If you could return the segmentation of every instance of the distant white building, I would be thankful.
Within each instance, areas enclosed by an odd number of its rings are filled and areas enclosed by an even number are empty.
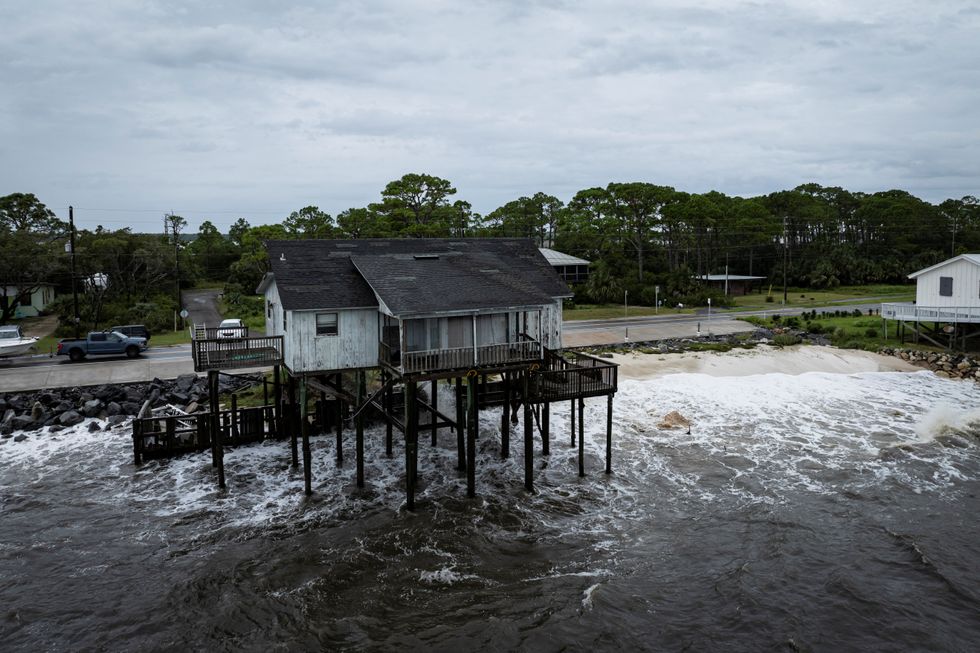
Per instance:
[[[548,248],[538,247],[539,250],[561,279],[567,283],[585,283],[588,279],[590,261]]]
[[[941,346],[951,346],[960,339],[965,347],[965,341],[977,335],[980,331],[975,325],[980,324],[980,254],[973,253],[960,255],[910,274],[908,278],[916,280],[916,300],[910,303],[882,303],[881,314],[884,319],[900,321],[903,333],[906,326],[910,326],[916,340],[921,337]]]

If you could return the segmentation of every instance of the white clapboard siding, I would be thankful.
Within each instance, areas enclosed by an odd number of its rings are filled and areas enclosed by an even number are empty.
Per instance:
[[[961,259],[921,274],[916,279],[916,304],[921,307],[980,307],[980,266],[967,260]],[[952,296],[940,296],[940,277],[953,277]]]
[[[265,334],[268,336],[284,335],[282,320],[282,306],[275,281],[273,280],[266,289],[264,294],[265,304],[264,308],[265,312]]]
[[[286,364],[292,372],[309,372],[374,367],[378,365],[379,349],[378,312],[376,308],[362,309],[346,309],[315,311],[288,311],[286,335],[284,343]],[[338,313],[338,335],[316,335],[316,313]]]

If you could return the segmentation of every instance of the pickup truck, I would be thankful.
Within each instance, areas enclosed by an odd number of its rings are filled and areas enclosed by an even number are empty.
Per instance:
[[[146,338],[137,337],[128,337],[121,333],[115,332],[90,332],[86,339],[63,339],[58,343],[57,355],[68,355],[71,361],[79,361],[89,355],[117,355],[125,353],[129,358],[134,358],[147,348]]]

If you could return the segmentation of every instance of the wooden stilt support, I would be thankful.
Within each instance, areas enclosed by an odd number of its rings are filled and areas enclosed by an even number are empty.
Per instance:
[[[312,495],[312,471],[311,466],[312,460],[310,444],[309,427],[309,422],[307,412],[307,381],[305,377],[300,381],[300,393],[299,416],[300,426],[302,441],[303,465],[305,495]]]
[[[431,416],[431,446],[437,446],[437,419],[436,412],[438,409],[438,380],[434,378],[431,382],[430,403],[432,407]]]
[[[467,441],[467,461],[466,465],[467,481],[467,497],[476,497],[475,488],[475,475],[476,445],[478,425],[477,396],[476,379],[470,376],[467,380],[467,402],[466,419]]]
[[[571,428],[571,446],[574,448],[576,445],[576,400],[572,398],[571,402],[571,416],[570,420]]]
[[[298,425],[296,418],[297,413],[296,392],[296,378],[290,374],[287,385],[288,406],[289,406],[287,422],[290,434],[290,441],[292,464],[294,468],[298,467],[299,461],[298,451],[297,432]]]
[[[231,396],[231,434],[234,442],[237,442],[239,434],[238,417],[237,396],[233,393]]]
[[[384,399],[385,413],[390,418],[386,420],[386,437],[385,441],[386,447],[386,455],[390,457],[393,455],[393,423],[391,419],[393,408],[393,390],[391,386],[388,386],[384,394]],[[382,383],[387,383],[388,376],[385,372],[382,378]]]
[[[550,402],[544,402],[542,406],[541,417],[542,452],[544,456],[550,455]]]
[[[417,389],[417,381],[405,381],[405,444],[406,500],[407,510],[414,510],[414,506],[416,482],[415,467],[417,463],[418,417],[418,408],[416,399]]]
[[[511,405],[511,386],[510,373],[505,372],[503,375],[503,383],[504,401],[502,413],[501,434],[501,458],[505,459],[509,458],[510,448]]]
[[[343,462],[343,426],[344,404],[343,400],[339,396],[337,397],[338,417],[336,427],[336,462],[339,467]],[[337,380],[336,384],[338,388],[342,389],[343,377],[342,373],[337,375]]]
[[[579,397],[578,402],[578,455],[579,477],[585,477],[584,460],[584,399]]]
[[[613,396],[611,393],[607,398],[607,409],[606,432],[606,459],[605,474],[612,474],[612,466],[611,468],[612,456],[611,452],[612,446],[612,426],[613,404]]]
[[[462,378],[458,376],[455,380],[456,410],[457,459],[457,471],[463,472],[466,468],[466,445],[465,441],[466,425],[466,416],[462,388]]]
[[[274,413],[276,439],[281,439],[284,435],[282,413],[282,394],[280,380],[280,365],[275,365],[273,371],[273,392],[275,404]]]
[[[209,382],[210,408],[212,429],[213,447],[213,464],[217,467],[218,473],[218,482],[219,488],[226,489],[225,476],[223,462],[223,446],[219,421],[219,389],[218,377],[219,373],[216,371],[208,371]]]
[[[357,416],[355,420],[356,436],[356,484],[358,488],[364,488],[364,413],[362,410]],[[364,370],[357,370],[357,389],[358,407],[364,402],[366,395],[366,375]]]
[[[525,489],[529,492],[533,492],[533,422],[531,405],[527,399],[528,395],[528,381],[527,372],[524,373],[524,408],[523,412],[524,430],[524,443]]]

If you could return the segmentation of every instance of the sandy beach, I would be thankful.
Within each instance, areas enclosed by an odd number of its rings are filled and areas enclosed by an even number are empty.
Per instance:
[[[727,352],[688,352],[672,354],[647,354],[643,353],[613,354],[613,360],[620,365],[619,379],[648,379],[672,374],[687,373],[707,374],[718,377],[745,376],[772,373],[795,375],[811,372],[822,372],[848,374],[885,371],[919,371],[923,369],[900,359],[858,350],[847,350],[816,346],[799,346],[779,348],[762,345],[750,350],[738,349]]]

